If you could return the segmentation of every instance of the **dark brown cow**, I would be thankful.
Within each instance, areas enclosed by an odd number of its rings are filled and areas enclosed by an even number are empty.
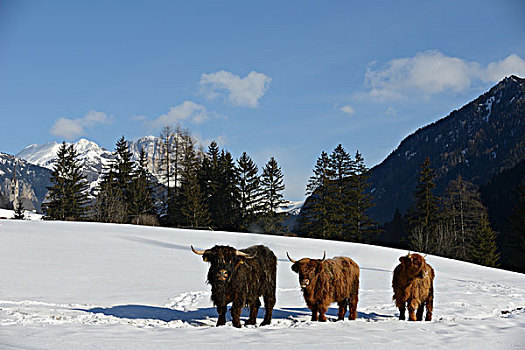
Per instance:
[[[425,261],[424,257],[419,254],[409,252],[408,255],[399,258],[400,264],[394,269],[393,276],[392,285],[394,292],[393,299],[400,312],[399,320],[405,320],[405,308],[408,308],[410,321],[422,320],[424,308],[426,306],[426,315],[425,320],[430,321],[432,317],[433,305],[433,282],[435,275],[433,268]]]
[[[337,257],[325,260],[326,252],[323,259],[315,259],[303,258],[297,261],[292,259],[287,253],[288,259],[293,263],[292,270],[299,274],[299,281],[307,307],[312,311],[312,321],[326,321],[325,314],[332,302],[337,302],[339,307],[338,316],[338,320],[343,320],[348,306],[349,308],[349,320],[355,320],[357,316],[358,291],[359,287],[359,266],[351,259],[347,257]]]
[[[210,263],[207,280],[212,288],[212,300],[217,309],[219,315],[217,326],[225,325],[227,304],[232,303],[231,311],[233,327],[241,327],[240,316],[243,307],[250,306],[250,315],[245,325],[255,325],[258,312],[261,305],[260,296],[264,298],[265,308],[265,316],[261,326],[270,324],[273,310],[276,300],[276,273],[277,259],[274,253],[268,248],[263,245],[259,245],[240,250],[227,246],[215,246],[210,249],[198,251],[191,247],[193,252],[202,256],[203,260]]]

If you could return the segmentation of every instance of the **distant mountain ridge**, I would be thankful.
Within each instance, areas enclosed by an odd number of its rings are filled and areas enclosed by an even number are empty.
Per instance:
[[[90,185],[90,192],[92,195],[100,180],[100,175],[104,168],[109,166],[115,158],[113,152],[101,147],[94,142],[83,138],[74,143],[74,147],[78,153],[78,158],[84,174]],[[52,169],[57,152],[62,143],[52,142],[44,144],[33,144],[26,147],[20,152],[16,156],[36,165],[50,169]],[[137,161],[139,157],[141,146],[145,150],[148,161],[148,169],[152,174],[157,174],[157,167],[159,160],[159,146],[160,138],[152,136],[148,136],[132,141],[128,141],[129,147],[132,154],[132,160]],[[65,143],[69,145],[72,143]]]
[[[391,221],[396,207],[403,213],[410,207],[421,164],[427,156],[436,172],[436,195],[442,195],[449,181],[459,174],[465,179],[481,186],[503,170],[511,168],[525,158],[525,79],[512,76],[504,79],[487,92],[458,110],[453,111],[447,116],[418,130],[403,140],[398,147],[383,162],[371,169],[370,185],[377,205],[370,210],[371,217],[380,222]]]
[[[18,181],[19,190],[18,195],[22,201],[23,205],[26,210],[41,210],[41,204],[47,193],[47,187],[51,185],[50,178],[51,172],[49,169],[36,165],[9,154],[0,153],[0,194],[2,194],[8,199],[13,189],[12,182],[14,169],[16,169],[16,177]]]

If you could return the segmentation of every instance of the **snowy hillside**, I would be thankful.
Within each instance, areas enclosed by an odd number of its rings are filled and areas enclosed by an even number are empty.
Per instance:
[[[107,224],[0,220],[0,349],[209,349],[237,348],[292,349],[305,348],[412,349],[420,348],[495,349],[524,348],[525,342],[525,275],[430,256],[426,259],[436,269],[434,316],[433,322],[410,322],[397,320],[398,313],[392,301],[391,281],[392,271],[403,251],[358,244],[250,234],[183,230]],[[233,328],[229,322],[225,327],[214,328],[217,315],[210,300],[210,286],[205,284],[207,264],[189,250],[190,243],[200,250],[216,244],[227,244],[240,248],[259,243],[269,246],[278,256],[277,302],[272,325],[265,327]],[[310,321],[309,312],[302,299],[296,274],[291,271],[285,252],[296,258],[307,256],[321,258],[324,249],[328,256],[343,255],[351,257],[361,266],[361,281],[357,321],[316,323]],[[336,304],[327,312],[332,320],[337,316]]]

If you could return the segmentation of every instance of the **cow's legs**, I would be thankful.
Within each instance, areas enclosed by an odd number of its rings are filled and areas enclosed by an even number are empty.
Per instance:
[[[433,307],[433,285],[431,285],[430,290],[430,294],[426,302],[426,310],[427,310],[426,314],[425,321],[431,321],[432,317]]]
[[[237,328],[241,328],[240,317],[240,316],[242,309],[243,304],[239,304],[234,301],[230,310],[232,318],[232,325]]]
[[[427,299],[426,304],[426,314],[425,321],[430,321],[432,320],[433,304],[433,295],[432,295]]]
[[[419,307],[420,306],[417,300],[410,300],[408,303],[409,320],[411,321],[415,321],[417,320],[416,315],[416,311]]]
[[[249,319],[244,323],[247,325],[255,325],[258,312],[259,309],[261,305],[259,298],[256,299],[256,300],[251,303],[250,304],[250,314]]]
[[[312,305],[308,307],[311,309],[312,313],[312,321],[318,321],[318,306],[316,305]]]
[[[340,320],[344,320],[344,317],[346,313],[347,309],[348,299],[347,300],[346,298],[339,302],[338,303],[339,308],[338,313],[338,321]]]
[[[319,321],[322,322],[326,322],[327,318],[326,320],[325,312],[326,313],[328,309],[328,306],[324,305],[320,305],[318,306],[319,314]]]
[[[401,303],[398,304],[399,314],[399,320],[405,320],[405,312],[406,308],[405,303],[401,304]]]
[[[275,292],[263,296],[264,303],[265,307],[265,316],[263,321],[261,324],[261,326],[269,325],[271,322],[273,310],[276,301],[275,298]]]
[[[356,293],[349,298],[349,320],[355,320],[357,317],[357,310],[358,296]]]
[[[417,310],[416,317],[417,321],[422,321],[424,309],[424,305],[426,304],[422,303],[418,308]]]
[[[218,320],[216,326],[221,326],[225,325],[226,321],[226,313],[227,307],[225,306],[217,306],[218,318]]]

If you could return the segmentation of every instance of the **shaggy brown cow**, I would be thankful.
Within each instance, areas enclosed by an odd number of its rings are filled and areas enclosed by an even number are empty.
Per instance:
[[[401,263],[394,269],[393,276],[392,285],[394,292],[393,299],[400,312],[399,320],[405,320],[405,308],[408,308],[410,321],[422,320],[424,308],[426,306],[426,315],[425,320],[430,321],[432,317],[433,305],[433,282],[435,275],[433,268],[425,261],[424,257],[419,254],[409,252],[407,256],[403,256],[399,258]]]
[[[293,259],[286,253],[289,260],[293,263],[292,270],[299,274],[299,281],[307,307],[312,311],[312,321],[326,321],[325,314],[332,302],[337,302],[339,307],[338,316],[338,320],[343,320],[346,313],[347,305],[349,308],[349,320],[355,320],[357,316],[358,291],[359,287],[359,267],[352,259],[345,257],[337,257],[325,260],[326,252],[322,259],[315,259],[303,258],[297,261]]]
[[[209,249],[198,251],[191,247],[193,252],[202,256],[203,260],[210,263],[210,268],[208,272],[207,281],[212,286],[212,300],[217,309],[219,315],[217,326],[225,325],[227,305],[232,301],[231,313],[233,327],[241,327],[240,316],[243,307],[250,306],[250,315],[245,325],[255,325],[258,312],[261,305],[260,296],[264,298],[265,308],[265,316],[261,326],[270,325],[273,310],[276,300],[276,273],[277,259],[274,253],[268,248],[263,245],[259,245],[240,250],[227,246],[215,246]]]

